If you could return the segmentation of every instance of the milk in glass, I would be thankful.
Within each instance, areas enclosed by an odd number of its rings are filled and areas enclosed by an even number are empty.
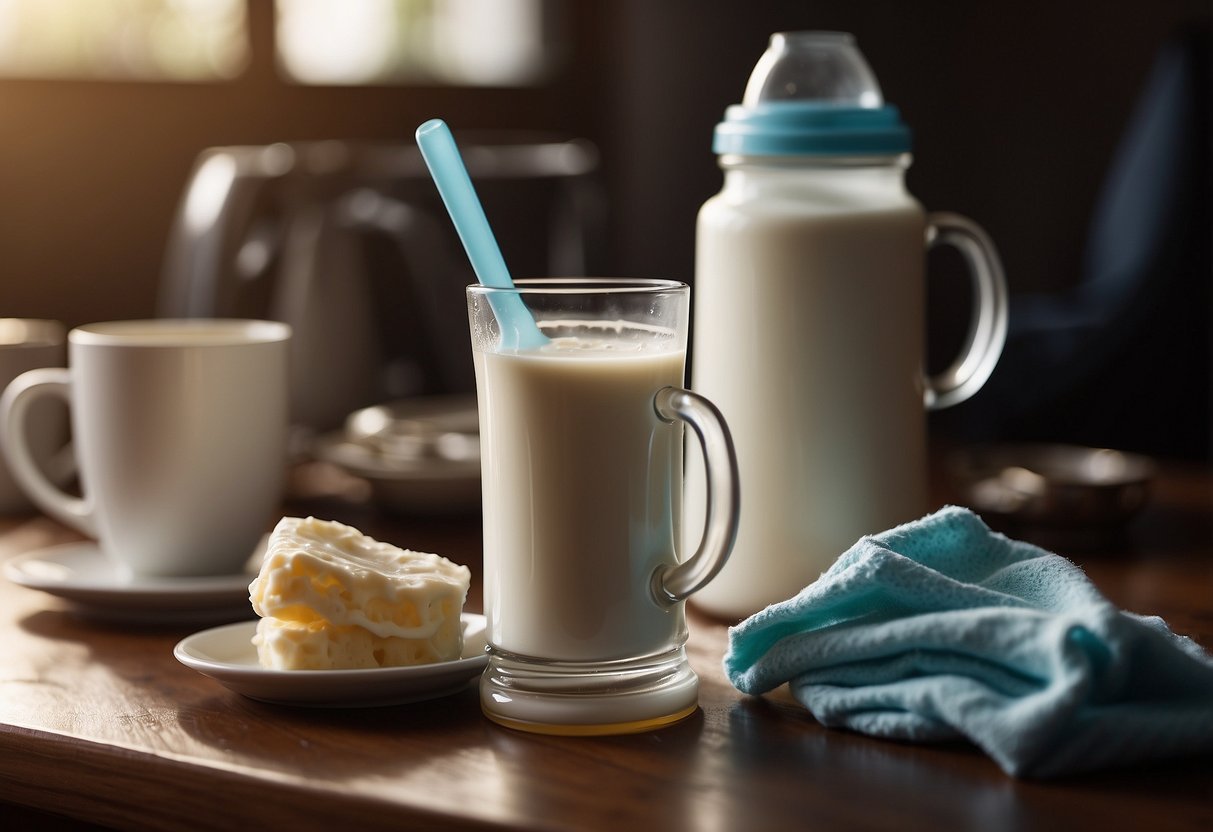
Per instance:
[[[495,649],[515,655],[576,662],[603,661],[651,654],[686,640],[683,610],[655,604],[647,579],[661,564],[673,564],[679,528],[683,429],[659,420],[653,406],[654,392],[666,386],[682,385],[685,350],[637,338],[626,324],[594,322],[559,326],[578,335],[557,337],[540,349],[520,352],[475,352],[482,431],[485,544],[485,601],[489,639]]]

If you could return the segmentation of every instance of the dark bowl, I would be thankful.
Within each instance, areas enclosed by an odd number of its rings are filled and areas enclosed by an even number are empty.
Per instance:
[[[954,479],[972,508],[980,514],[1000,517],[1035,526],[1071,529],[1119,528],[1141,510],[1148,500],[1155,464],[1147,457],[1110,449],[1054,444],[1007,444],[970,448],[955,454],[950,467]]]

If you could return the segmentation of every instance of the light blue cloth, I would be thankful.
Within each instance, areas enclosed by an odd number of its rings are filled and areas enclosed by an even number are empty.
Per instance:
[[[968,509],[949,507],[925,518],[861,540],[796,597],[764,609],[732,629],[723,666],[732,683],[743,692],[759,695],[789,681],[792,693],[822,724],[900,740],[939,741],[966,738],[987,752],[1009,775],[1047,777],[1179,755],[1213,754],[1213,659],[1190,639],[1173,634],[1161,619],[1121,612],[1098,592],[1078,567],[1061,557],[993,532]]]

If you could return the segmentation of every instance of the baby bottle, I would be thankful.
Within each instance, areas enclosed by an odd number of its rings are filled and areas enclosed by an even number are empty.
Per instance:
[[[722,190],[701,206],[697,226],[692,387],[718,404],[733,432],[741,475],[742,517],[734,553],[719,575],[695,597],[700,608],[725,618],[740,618],[798,593],[860,537],[918,517],[929,511],[925,410],[953,405],[976,393],[993,370],[1006,336],[1006,298],[1001,266],[991,240],[973,222],[952,214],[926,214],[904,185],[911,137],[896,108],[885,104],[875,77],[849,34],[797,32],[775,34],[748,81],[742,104],[729,107],[714,134],[714,148],[725,176]],[[952,366],[937,376],[924,376],[925,251],[938,244],[953,244],[965,262],[973,283],[973,315],[965,347]],[[703,516],[704,474],[691,454],[686,482],[686,536],[697,541]]]

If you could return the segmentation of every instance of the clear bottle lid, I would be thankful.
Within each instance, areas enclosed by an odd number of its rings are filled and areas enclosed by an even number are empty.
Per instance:
[[[851,35],[837,32],[791,32],[774,34],[751,74],[741,105],[729,106],[724,119],[715,129],[714,152],[748,155],[895,155],[910,150],[910,133],[896,108],[885,104],[879,84]]]
[[[751,75],[743,99],[743,106],[754,107],[763,103],[779,101],[811,101],[842,106],[876,108],[883,105],[883,97],[875,76],[855,44],[853,36],[847,33],[807,31],[773,34],[766,52],[760,58]]]

